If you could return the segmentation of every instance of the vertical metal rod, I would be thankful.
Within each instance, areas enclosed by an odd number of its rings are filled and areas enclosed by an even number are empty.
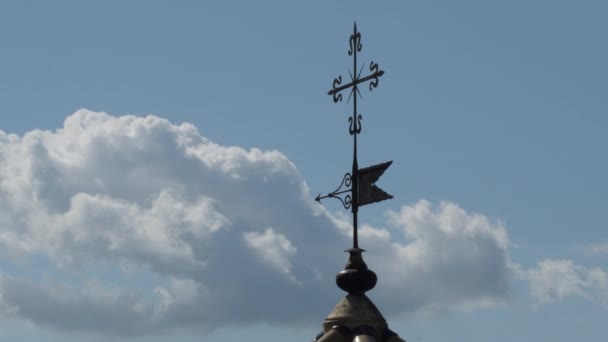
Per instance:
[[[341,75],[334,79],[332,89],[329,90],[328,95],[332,96],[334,103],[342,101],[342,91],[351,88],[349,99],[353,96],[353,113],[351,118],[349,118],[349,132],[353,137],[354,141],[353,148],[353,160],[351,173],[346,175],[340,187],[333,192],[323,196],[319,195],[314,199],[318,201],[324,198],[330,197],[340,199],[345,208],[351,208],[353,216],[353,249],[359,249],[358,244],[358,207],[361,205],[359,195],[360,186],[359,181],[359,172],[357,156],[357,136],[361,130],[360,121],[362,116],[357,114],[357,97],[360,93],[358,89],[359,84],[370,81],[369,86],[370,91],[378,86],[378,80],[385,72],[379,69],[378,63],[371,62],[369,68],[372,73],[362,78],[357,66],[357,54],[361,47],[361,37],[355,22],[352,35],[349,40],[349,45],[348,55],[353,57],[353,73],[349,73],[351,77],[351,82],[341,85],[342,81]],[[391,196],[382,192],[382,198],[376,198],[373,202],[385,199],[392,197]],[[344,192],[349,191],[352,193],[343,199],[337,195],[344,193]],[[350,190],[341,191],[342,185],[351,186]],[[387,166],[383,164],[384,170]],[[365,204],[371,203],[368,200]],[[366,182],[366,187],[369,186]]]
[[[353,87],[353,118],[352,116],[354,132],[354,149],[353,153],[352,178],[352,202],[353,224],[353,248],[358,248],[358,199],[359,201],[358,192],[358,172],[357,149],[358,119],[357,121],[357,84],[355,83]],[[359,42],[356,37],[357,31],[355,22],[354,29],[354,38],[353,50],[354,56],[353,61],[353,70],[355,81],[357,78],[357,51]]]

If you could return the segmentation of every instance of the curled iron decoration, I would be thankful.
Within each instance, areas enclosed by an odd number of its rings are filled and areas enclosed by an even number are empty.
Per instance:
[[[342,182],[338,188],[334,191],[328,195],[328,197],[337,199],[341,202],[345,209],[349,209],[351,207],[352,199],[350,194],[348,194],[342,199],[339,195],[343,193],[349,192],[352,190],[348,188],[350,188],[352,183],[352,177],[350,173],[346,173],[343,178]],[[343,186],[347,189],[341,190]]]
[[[350,173],[346,173],[343,178],[338,188],[332,192],[326,195],[322,196],[320,194],[314,199],[319,202],[325,198],[335,198],[339,200],[346,209],[350,208],[352,200],[351,195],[347,194],[343,199],[340,195],[346,193],[351,192],[352,179],[352,175]],[[343,190],[343,186],[345,189]]]
[[[351,116],[348,118],[349,124],[349,131],[350,135],[359,134],[361,133],[361,124],[362,116],[360,113],[357,117],[356,123]]]
[[[333,89],[328,93],[331,95],[333,95],[333,99],[334,103],[336,103],[340,101],[342,101],[342,94],[338,92],[340,91],[338,89],[341,83],[342,83],[342,79],[339,75],[337,79],[336,77],[333,82]]]
[[[345,187],[347,188],[351,186],[352,181],[352,177],[350,173],[346,173],[344,176],[342,181],[339,187],[331,193],[330,192],[330,197],[339,193],[342,193],[342,191],[339,191],[343,188],[341,187]]]
[[[355,48],[357,52],[360,52],[362,48],[361,37],[361,33],[357,32],[356,25],[354,27],[354,31],[351,35],[349,39],[349,49],[348,54],[349,56],[353,54]]]
[[[351,206],[352,202],[351,195],[349,194],[345,196],[344,201],[342,198],[338,197],[335,198],[338,198],[341,202],[342,204],[345,209],[349,209]]]
[[[369,68],[372,73],[370,76],[371,82],[370,80],[369,86],[369,90],[371,91],[378,86],[379,78],[381,76],[384,74],[384,70],[379,70],[379,66],[378,63],[374,63],[372,60]]]

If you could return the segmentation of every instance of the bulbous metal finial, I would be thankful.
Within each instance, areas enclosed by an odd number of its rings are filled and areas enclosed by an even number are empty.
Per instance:
[[[347,250],[350,254],[349,260],[346,265],[344,270],[336,275],[336,283],[338,287],[350,294],[362,294],[374,288],[377,282],[377,277],[375,273],[367,267],[362,256],[363,249],[355,248]]]

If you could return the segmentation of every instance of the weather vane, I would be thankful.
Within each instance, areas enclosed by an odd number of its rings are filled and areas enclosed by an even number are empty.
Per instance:
[[[369,65],[370,74],[362,77],[363,65],[358,71],[357,54],[362,49],[361,38],[361,33],[357,31],[356,22],[353,31],[349,39],[349,46],[348,55],[353,57],[353,69],[349,71],[351,82],[342,85],[342,76],[334,79],[332,88],[328,93],[335,103],[342,101],[342,91],[350,89],[347,102],[353,99],[353,115],[348,118],[349,124],[349,133],[354,137],[352,171],[345,174],[339,187],[334,191],[323,196],[319,194],[315,199],[319,202],[325,198],[338,198],[346,209],[351,209],[353,216],[353,247],[350,251],[361,251],[358,246],[358,207],[384,200],[394,198],[374,184],[392,163],[391,161],[359,169],[357,158],[357,135],[361,133],[361,127],[362,115],[357,113],[357,96],[361,96],[359,86],[368,82],[370,92],[378,86],[379,79],[385,72],[379,69],[379,65],[371,61]]]
[[[349,132],[354,138],[352,170],[345,174],[339,187],[334,191],[323,196],[319,194],[315,199],[334,198],[339,199],[346,209],[351,209],[353,216],[353,247],[347,250],[350,255],[344,269],[336,275],[336,283],[338,287],[348,293],[334,308],[323,322],[323,330],[312,342],[376,341],[381,342],[406,342],[390,329],[386,321],[378,309],[364,293],[374,288],[377,282],[377,275],[367,267],[362,255],[363,249],[358,248],[357,225],[357,216],[359,207],[365,205],[392,198],[392,197],[374,184],[392,163],[391,161],[364,168],[359,169],[357,159],[357,135],[361,133],[361,126],[362,116],[357,111],[357,97],[361,95],[359,87],[363,85],[369,85],[369,91],[378,86],[379,79],[384,73],[373,60],[369,65],[369,75],[362,76],[363,67],[358,70],[357,55],[362,49],[361,34],[357,31],[356,22],[349,41],[350,47],[348,54],[353,57],[353,69],[348,71],[351,79],[349,83],[342,85],[342,77],[334,79],[332,88],[328,93],[336,103],[342,100],[342,91],[349,89],[350,93],[348,99],[353,98],[353,113],[349,120]]]

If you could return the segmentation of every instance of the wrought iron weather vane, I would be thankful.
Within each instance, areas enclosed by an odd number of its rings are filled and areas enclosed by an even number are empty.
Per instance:
[[[353,115],[348,118],[349,124],[349,132],[353,137],[353,159],[351,172],[345,174],[339,187],[334,191],[323,196],[319,194],[315,199],[319,202],[325,198],[338,198],[346,209],[351,209],[353,217],[353,247],[350,251],[361,251],[358,246],[358,207],[384,200],[394,198],[374,184],[390,165],[391,161],[368,167],[359,169],[357,158],[357,135],[361,133],[361,127],[362,115],[357,113],[357,97],[362,95],[358,86],[368,83],[370,92],[378,86],[379,79],[385,72],[379,69],[378,63],[370,62],[369,67],[370,74],[362,77],[363,65],[358,71],[357,54],[362,50],[361,35],[358,31],[355,22],[353,32],[349,39],[349,46],[348,55],[353,57],[353,69],[349,71],[351,82],[342,85],[342,76],[334,79],[332,88],[328,93],[335,103],[342,101],[342,91],[350,89],[348,100],[353,99]],[[347,194],[342,198],[342,194]]]
[[[319,194],[316,198],[317,202],[324,198],[335,198],[340,200],[346,209],[351,209],[353,216],[353,247],[347,250],[350,255],[344,269],[336,275],[336,283],[338,287],[348,293],[334,308],[323,322],[323,331],[312,341],[319,342],[369,341],[388,342],[406,342],[390,329],[386,321],[378,309],[365,293],[374,288],[377,282],[377,275],[367,267],[362,255],[363,250],[358,247],[357,213],[360,206],[392,198],[393,197],[377,187],[375,183],[392,163],[391,161],[360,169],[357,160],[357,135],[361,133],[361,123],[362,117],[357,111],[357,97],[361,95],[359,87],[364,85],[369,86],[370,91],[378,86],[379,79],[384,73],[373,60],[369,65],[369,75],[362,76],[363,66],[359,71],[357,61],[357,54],[362,50],[361,35],[358,31],[355,23],[353,32],[349,39],[350,47],[348,54],[353,57],[353,69],[349,73],[351,78],[349,83],[342,85],[342,78],[338,77],[333,82],[332,88],[328,93],[336,103],[342,100],[343,91],[350,90],[349,99],[353,97],[353,113],[349,120],[349,132],[353,137],[353,154],[352,171],[345,174],[339,187],[334,191],[323,196]]]

